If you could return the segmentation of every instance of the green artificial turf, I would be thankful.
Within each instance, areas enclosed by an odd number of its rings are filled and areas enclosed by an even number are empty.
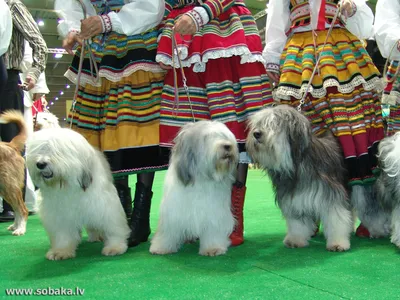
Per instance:
[[[400,262],[399,252],[387,239],[371,240],[352,237],[352,249],[346,253],[331,253],[325,250],[325,243],[322,233],[313,239],[307,249],[286,249],[282,243],[285,233],[285,224],[274,202],[270,184],[267,177],[259,170],[250,170],[248,179],[245,209],[245,243],[241,246],[229,249],[227,255],[218,257],[202,257],[198,255],[198,244],[185,245],[178,254],[163,256],[153,256],[148,253],[149,242],[128,250],[127,254],[117,257],[105,257],[100,254],[102,243],[89,244],[85,241],[80,245],[75,259],[64,261],[47,261],[44,256],[49,247],[49,242],[37,216],[29,217],[27,235],[20,237],[13,237],[6,229],[7,223],[0,223],[0,243],[1,247],[0,266],[0,297],[11,299],[5,295],[5,288],[55,289],[60,287],[85,289],[84,296],[78,298],[93,299],[339,299],[394,299],[399,297],[399,280],[398,273]],[[156,230],[164,171],[156,174],[151,215],[152,231]],[[135,177],[131,177],[131,187],[135,182]],[[18,298],[33,298],[20,296]],[[68,299],[72,297],[58,297]]]

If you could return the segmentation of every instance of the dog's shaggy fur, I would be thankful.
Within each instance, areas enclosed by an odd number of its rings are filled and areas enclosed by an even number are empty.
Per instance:
[[[380,212],[385,218],[384,228],[389,235],[391,230],[391,242],[400,248],[400,133],[398,132],[393,136],[387,137],[380,142],[378,149],[378,154],[379,166],[381,169],[381,173],[378,178],[375,186],[377,193],[377,197],[381,206]]]
[[[224,124],[210,121],[201,121],[196,123],[191,123],[184,126],[176,137],[170,160],[170,166],[167,172],[164,184],[164,192],[160,210],[160,217],[157,231],[151,242],[150,253],[155,254],[164,254],[177,252],[184,242],[200,238],[200,255],[213,256],[225,254],[230,243],[229,236],[234,226],[234,220],[231,210],[231,193],[238,162],[238,151],[235,137],[232,133]]]
[[[13,209],[15,216],[14,223],[7,229],[11,231],[13,235],[23,235],[26,231],[26,224],[28,216],[28,211],[25,205],[23,198],[22,190],[24,186],[25,170],[25,161],[21,154],[24,149],[27,136],[27,130],[23,115],[18,111],[10,110],[3,113],[0,117],[0,124],[16,123],[20,130],[19,134],[8,143],[4,142],[0,142],[0,195],[3,199],[3,201],[7,201]]]
[[[115,186],[114,188],[110,167],[103,154],[92,147],[83,136],[69,129],[51,128],[35,132],[27,144],[27,164],[29,172],[34,183],[40,190],[43,199],[39,205],[39,214],[50,239],[51,247],[45,256],[51,260],[59,260],[75,257],[75,251],[81,239],[82,226],[86,228],[88,235],[88,240],[92,242],[102,240],[104,241],[103,255],[116,255],[123,254],[127,249],[127,239],[130,233],[125,214],[122,207]]]
[[[288,232],[284,240],[285,246],[293,248],[307,246],[309,240],[315,231],[318,221],[322,222],[327,242],[327,249],[331,251],[344,251],[350,249],[350,235],[353,229],[353,220],[347,191],[345,186],[346,179],[343,156],[334,137],[330,134],[318,138],[312,133],[310,121],[295,109],[286,105],[280,105],[259,111],[250,118],[250,129],[246,144],[246,148],[253,160],[266,170],[271,178],[276,194],[276,201],[286,219]]]
[[[43,129],[52,128],[60,128],[59,122],[57,117],[53,114],[49,112],[39,112],[35,115],[34,120],[34,129],[35,131]]]

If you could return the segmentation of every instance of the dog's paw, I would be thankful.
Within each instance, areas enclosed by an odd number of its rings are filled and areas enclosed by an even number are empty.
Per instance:
[[[215,256],[222,255],[226,254],[227,250],[227,248],[210,248],[206,249],[203,249],[199,251],[199,254],[203,256]]]
[[[102,250],[102,254],[106,256],[114,256],[123,254],[127,251],[128,247],[127,244],[121,243],[122,244],[117,244],[104,247]]]
[[[75,256],[75,251],[73,251],[69,249],[51,249],[47,252],[46,257],[49,260],[64,260],[68,259],[76,257]]]
[[[10,231],[14,231],[12,233],[12,235],[16,236],[20,236],[25,234],[26,232],[26,228],[21,227],[19,228],[13,224],[8,227],[9,232]]]
[[[400,248],[400,237],[396,234],[397,235],[392,235],[391,238],[391,243],[392,243],[399,248]]]
[[[350,241],[348,240],[344,240],[344,241],[328,243],[326,248],[327,248],[328,251],[337,252],[341,252],[348,251],[350,248]]]
[[[294,236],[286,236],[283,242],[286,247],[291,248],[303,248],[308,246],[309,245],[308,241],[302,238]]]

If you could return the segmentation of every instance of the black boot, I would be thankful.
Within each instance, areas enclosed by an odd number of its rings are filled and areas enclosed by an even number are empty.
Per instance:
[[[123,184],[117,182],[115,184],[121,203],[124,210],[126,214],[128,221],[131,216],[132,212],[132,206],[131,189],[127,186]]]
[[[0,222],[13,222],[14,220],[14,212],[13,212],[11,207],[8,203],[3,200],[3,211],[4,212],[0,213]]]
[[[131,218],[130,224],[131,232],[128,242],[129,247],[134,247],[138,245],[143,242],[146,242],[151,232],[150,227],[150,222],[149,218],[151,203],[151,199],[153,194],[151,189],[147,188],[143,183],[137,181],[134,202],[133,212]]]

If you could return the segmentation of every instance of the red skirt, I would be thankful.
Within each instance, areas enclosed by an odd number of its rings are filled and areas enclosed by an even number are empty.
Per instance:
[[[38,112],[42,112],[44,111],[43,109],[42,98],[40,98],[33,102],[32,106],[31,110],[32,108],[32,115],[35,116]]]
[[[190,122],[202,120],[215,120],[226,124],[235,135],[240,146],[243,150],[247,132],[247,121],[250,115],[262,108],[273,103],[271,87],[266,72],[262,55],[262,46],[255,21],[248,9],[242,6],[234,6],[216,19],[212,20],[193,36],[176,37],[188,89],[186,94],[177,56],[174,60],[174,66],[177,70],[177,82],[174,83],[174,73],[172,69],[168,71],[164,84],[161,103],[160,120],[160,146],[172,147],[173,140],[181,127]],[[157,61],[172,66],[172,44],[171,37],[174,20],[183,13],[193,8],[193,6],[174,10],[168,15],[159,43]],[[175,91],[177,87],[179,98],[175,99]]]

